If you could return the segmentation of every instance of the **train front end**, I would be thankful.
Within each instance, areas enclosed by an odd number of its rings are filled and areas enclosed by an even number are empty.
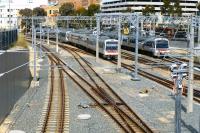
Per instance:
[[[155,39],[155,45],[156,43],[155,48],[154,56],[160,57],[164,57],[169,55],[170,50],[169,49],[169,40],[165,38],[159,38]]]
[[[104,45],[105,43],[104,52],[104,56],[108,58],[112,58],[112,57],[116,58],[118,54],[118,40],[114,39],[106,39]]]

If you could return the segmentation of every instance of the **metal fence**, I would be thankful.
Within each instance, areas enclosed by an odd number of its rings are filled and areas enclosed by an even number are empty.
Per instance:
[[[8,30],[0,31],[0,50],[5,50],[9,48],[12,44],[12,43],[16,41],[17,39],[18,34],[17,29],[12,29],[14,30]]]

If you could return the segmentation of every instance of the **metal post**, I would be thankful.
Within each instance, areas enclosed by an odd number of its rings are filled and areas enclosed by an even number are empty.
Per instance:
[[[151,30],[151,26],[152,24],[150,20],[150,22],[150,32]]]
[[[33,22],[34,24],[33,17],[32,15],[32,49],[34,46],[34,29],[33,31],[34,27],[34,26]]]
[[[11,29],[11,11],[10,2],[12,1],[9,0],[9,29]]]
[[[40,58],[42,55],[42,46],[41,48],[42,42],[42,24],[40,22]]]
[[[48,32],[47,35],[47,43],[49,46],[49,29],[46,31]]]
[[[143,21],[141,21],[141,31],[143,31]]]
[[[25,35],[27,36],[27,18],[26,21],[26,31]]]
[[[121,16],[119,16],[118,25],[118,58],[117,65],[117,69],[120,73],[121,69],[121,18],[122,20]]]
[[[96,44],[96,62],[100,61],[99,60],[99,42],[100,28],[100,18],[101,17],[97,16],[97,21],[96,19],[97,25],[96,23],[97,27],[97,31]]]
[[[92,30],[92,18],[90,18],[90,30]]]
[[[56,26],[56,52],[58,52],[58,26]]]
[[[137,14],[136,19],[136,36],[135,41],[136,39],[135,46],[135,71],[134,75],[133,80],[140,80],[138,77],[138,45],[139,41],[138,43],[139,33],[139,17]]]
[[[194,28],[192,24],[191,23],[190,34],[190,52],[189,67],[189,74],[188,87],[187,98],[188,102],[187,111],[188,113],[193,112],[193,78],[194,80],[193,73],[193,69],[194,65],[193,63],[194,59],[193,55],[194,51]]]
[[[176,90],[177,88],[177,93],[175,95],[175,133],[181,133],[181,97],[182,93],[181,95],[182,91],[181,92],[182,88],[182,81],[181,76],[178,76],[178,79],[176,79],[176,88],[177,86]]]
[[[196,46],[200,47],[200,24],[198,27],[198,45]],[[200,20],[200,19],[199,18],[199,20]]]
[[[36,50],[36,31],[33,26],[34,38],[34,45],[33,43],[34,47],[34,81],[37,81],[36,68],[36,53],[37,55]]]

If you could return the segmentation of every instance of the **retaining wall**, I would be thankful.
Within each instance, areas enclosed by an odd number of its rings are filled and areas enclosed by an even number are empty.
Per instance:
[[[24,66],[19,68],[8,73],[7,73],[0,77],[0,124],[3,120],[9,113],[18,99],[22,96],[29,87],[31,79],[31,75],[30,73],[29,66],[27,65]],[[29,52],[6,52],[8,53],[1,54],[0,57],[0,73],[4,73],[12,69],[25,63],[29,61]]]

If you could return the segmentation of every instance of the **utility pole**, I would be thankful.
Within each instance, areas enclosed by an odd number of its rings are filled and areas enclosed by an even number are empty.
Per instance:
[[[137,13],[136,18],[136,36],[135,41],[136,39],[135,44],[135,72],[133,76],[133,80],[137,81],[141,79],[138,78],[138,45],[139,41],[138,43],[139,35],[139,16]]]
[[[9,28],[11,31],[11,11],[10,4],[10,0],[9,1]]]
[[[188,92],[187,97],[188,102],[187,111],[188,113],[193,112],[193,78],[194,80],[193,73],[194,73],[193,71],[194,63],[193,65],[194,57],[193,58],[194,50],[194,29],[193,20],[192,18],[192,23],[190,25],[190,52],[189,56],[190,54],[189,65],[189,76],[188,85],[188,89],[187,94]]]
[[[56,27],[56,52],[58,52],[58,24]]]
[[[100,16],[97,16],[96,20],[97,18],[96,22],[97,22],[96,26],[97,24],[97,29],[96,42],[96,62],[100,61],[99,60],[99,42],[100,28]]]
[[[47,34],[47,43],[49,46],[49,29],[48,27]]]
[[[143,19],[141,22],[141,31],[143,31]]]
[[[36,50],[36,31],[33,26],[34,38],[34,45],[33,43],[34,47],[34,81],[37,81],[36,68],[36,53],[37,55]]]
[[[186,63],[182,63],[182,64],[178,66],[177,64],[173,64],[170,66],[171,74],[172,79],[175,80],[176,84],[175,82],[176,87],[175,98],[175,133],[181,133],[181,103],[182,89],[183,85],[182,87],[182,82],[185,77],[186,79],[187,73],[187,65]]]
[[[42,57],[42,46],[41,48],[42,42],[42,24],[40,22],[40,57]]]
[[[34,46],[34,31],[33,28],[34,30],[34,26],[33,15],[32,17],[32,49]]]
[[[119,16],[118,21],[118,58],[117,65],[117,69],[120,73],[121,69],[121,20],[122,20],[121,16]]]
[[[200,47],[200,23],[198,26],[198,47]],[[199,20],[200,22],[200,17]]]

